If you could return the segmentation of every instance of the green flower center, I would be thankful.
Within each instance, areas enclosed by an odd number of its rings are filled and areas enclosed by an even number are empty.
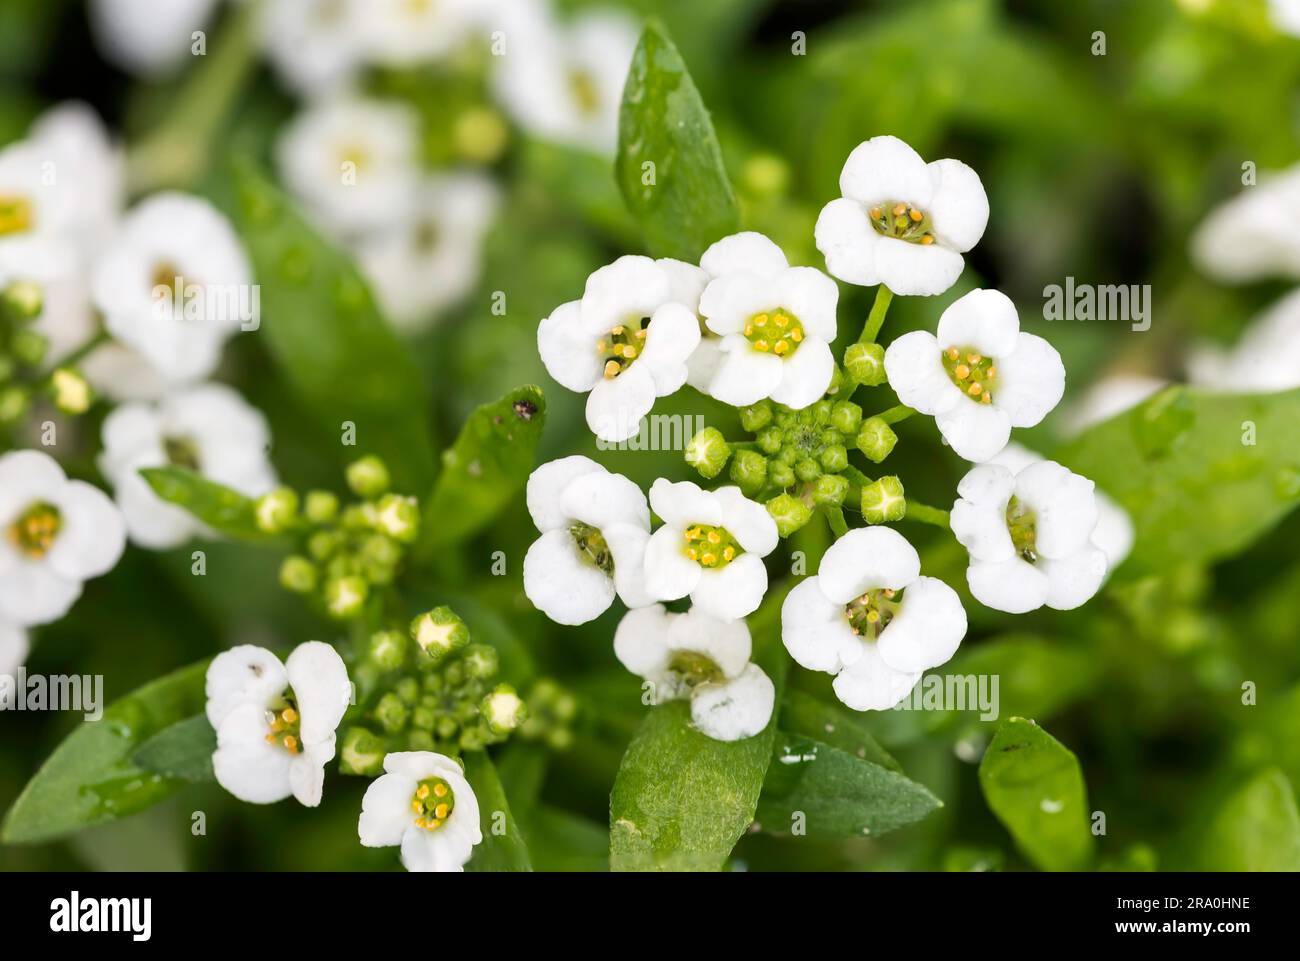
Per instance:
[[[201,470],[201,463],[199,447],[192,437],[181,436],[168,436],[163,439],[163,446],[165,455],[170,465],[196,471]]]
[[[720,667],[708,656],[698,652],[685,650],[674,651],[669,663],[669,670],[674,674],[687,686],[693,688],[701,684],[722,681],[724,674]]]
[[[33,205],[27,197],[0,194],[0,236],[27,232],[32,228],[34,219]]]
[[[974,348],[952,346],[942,352],[942,364],[951,381],[973,401],[990,404],[997,386],[997,370],[995,360],[982,354]]]
[[[930,219],[928,214],[906,202],[898,201],[887,201],[872,207],[868,212],[870,223],[877,232],[883,236],[923,245],[930,245],[935,242]]]
[[[781,357],[793,355],[805,337],[804,327],[798,318],[783,308],[777,308],[771,311],[752,315],[743,332],[755,351],[765,353],[771,353]]]
[[[582,69],[574,69],[569,72],[568,80],[571,93],[580,113],[587,117],[594,117],[600,112],[601,100],[598,85],[590,72]]]
[[[696,525],[684,531],[685,545],[684,552],[689,559],[698,563],[703,567],[711,569],[720,569],[725,567],[744,551],[734,537],[725,528],[705,525]]]
[[[416,826],[431,831],[442,827],[455,808],[455,797],[450,785],[445,779],[438,777],[429,777],[419,782],[411,802],[412,809],[416,816],[415,821]]]
[[[607,359],[604,366],[603,376],[607,379],[613,379],[631,366],[644,350],[647,333],[646,327],[650,318],[642,318],[635,322],[616,326],[596,342],[596,352]]]
[[[302,751],[301,730],[301,718],[296,706],[296,698],[290,690],[282,696],[278,705],[267,710],[266,717],[268,732],[265,736],[266,742],[282,748],[290,754],[297,754]]]
[[[1009,500],[1006,511],[1006,520],[1009,534],[1017,554],[1024,560],[1032,564],[1038,560],[1036,545],[1036,514],[1026,505],[1021,502],[1013,495]]]
[[[845,605],[845,615],[854,634],[869,640],[876,640],[896,615],[901,606],[901,591],[886,588],[869,590]]]
[[[61,514],[57,507],[46,502],[36,502],[29,506],[8,528],[8,539],[20,552],[32,559],[40,559],[51,549],[61,528]]]
[[[609,576],[613,576],[614,564],[612,553],[600,530],[584,523],[576,522],[568,529],[584,560],[596,567]]]

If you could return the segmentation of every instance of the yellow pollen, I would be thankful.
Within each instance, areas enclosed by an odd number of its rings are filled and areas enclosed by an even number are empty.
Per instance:
[[[634,336],[638,339],[644,340],[647,336],[648,332],[644,328],[636,331]]]
[[[966,365],[963,364],[956,367],[954,373],[960,379],[966,379],[970,374],[970,368]]]
[[[425,825],[426,829],[433,831],[441,826],[443,822],[438,819],[431,819]]]
[[[782,355],[789,352],[790,346],[788,342],[783,340],[777,342],[774,348],[774,352],[778,355]]]
[[[765,312],[761,314],[755,315],[753,319],[757,324],[761,326],[766,324],[768,320],[768,316]]]
[[[759,340],[754,343],[755,349],[761,352],[766,352],[770,349],[766,340]]]
[[[596,342],[596,349],[598,353],[604,353],[606,349],[606,342],[602,339]]]
[[[606,379],[613,379],[617,376],[621,369],[619,363],[614,360],[610,360],[605,364],[603,377]]]
[[[628,359],[634,359],[638,354],[636,348],[630,345],[625,345],[622,350],[623,356]]]
[[[691,527],[684,532],[685,539],[689,541],[697,539],[699,535],[699,529],[695,527]]]
[[[265,737],[266,742],[273,744],[277,742],[277,738],[276,734],[272,733],[268,733]]]
[[[909,214],[910,217],[913,222],[920,222],[924,216],[920,210],[913,208]]]
[[[445,802],[436,806],[434,812],[435,816],[440,820],[446,818],[450,810],[449,806]]]
[[[882,216],[882,212],[880,207],[872,207],[869,212],[871,219],[875,220],[880,218]]]
[[[418,817],[415,822],[416,826],[423,829],[428,827],[428,823],[426,821],[424,817]]]
[[[624,333],[625,329],[621,324],[611,329],[610,334],[615,337],[620,336]]]
[[[932,235],[926,234],[928,235],[923,236],[920,241],[922,245],[931,245],[934,243],[934,239]]]
[[[728,561],[732,560],[735,555],[734,547],[728,546],[723,549],[723,558]]]
[[[976,353],[972,353],[967,355],[967,361],[971,364],[977,364],[981,362],[982,358],[980,354]]]
[[[448,787],[444,784],[435,784],[434,791],[435,796],[440,798],[446,796],[448,792]]]
[[[958,358],[959,354],[958,350],[954,347],[950,347],[947,352],[949,359],[954,360]]]
[[[296,738],[291,735],[286,735],[283,740],[283,743],[286,749],[293,753],[297,753],[298,749],[298,743]]]
[[[981,398],[981,403],[987,404],[991,403],[991,395],[985,392]]]
[[[707,552],[700,559],[700,563],[706,566],[710,566],[716,563],[717,559],[716,555],[711,552]]]
[[[712,544],[720,544],[721,538],[716,530],[711,530],[707,536],[707,540]]]
[[[416,792],[416,797],[420,800],[427,798],[430,792],[428,785],[421,785]]]
[[[698,559],[698,552],[693,548],[687,550],[687,554],[688,558],[693,561]]]
[[[986,379],[993,379],[996,375],[996,366],[990,366],[986,372]]]
[[[294,724],[298,719],[298,713],[291,707],[285,709],[281,714],[282,720],[287,724]]]
[[[776,325],[783,328],[788,326],[790,320],[789,316],[783,313],[779,313],[774,321]]]
[[[907,204],[900,202],[895,205],[892,212],[897,216],[901,216],[907,212]]]
[[[423,807],[420,801],[413,799],[411,803],[413,811],[418,814],[422,811]]]
[[[752,336],[754,329],[753,324],[747,324],[744,331],[745,336]]]
[[[796,329],[791,332],[790,339],[796,343],[799,343],[803,340],[804,336],[801,330]]]
[[[978,397],[982,393],[983,389],[980,383],[976,382],[971,384],[968,389],[968,393],[972,396]]]

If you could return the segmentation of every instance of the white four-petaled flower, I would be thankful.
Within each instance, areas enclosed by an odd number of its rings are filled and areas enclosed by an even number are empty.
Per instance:
[[[1276,276],[1300,279],[1300,232],[1295,228],[1300,212],[1300,164],[1282,171],[1262,173],[1258,182],[1213,210],[1197,228],[1191,239],[1191,256],[1199,269],[1219,280],[1240,283]]]
[[[978,174],[966,164],[950,158],[927,163],[908,145],[894,136],[877,136],[859,145],[850,154],[839,178],[842,197],[829,203],[820,214],[815,229],[816,245],[826,258],[828,272],[846,282],[866,286],[881,284],[900,295],[935,295],[945,291],[960,277],[964,264],[962,254],[974,246],[983,235],[989,215],[988,200]]]
[[[614,637],[615,654],[624,666],[653,685],[654,703],[689,697],[694,727],[715,740],[732,741],[752,737],[764,729],[771,717],[775,701],[775,686],[763,670],[751,662],[752,638],[744,620],[723,621],[694,608],[684,613],[671,613],[658,604],[628,612],[621,620]]]
[[[351,687],[345,665],[333,646],[314,640],[298,645],[283,664],[269,649],[244,644],[217,655],[206,674],[206,717],[218,736],[212,761],[217,783],[242,801],[261,804],[274,803],[293,795],[303,806],[316,807],[322,798],[325,765],[335,756],[336,730],[351,701]]]
[[[1043,338],[1020,331],[1019,317],[1012,301],[999,291],[976,289],[954,302],[941,314],[936,335],[914,330],[895,340],[887,349],[884,362],[889,382],[903,404],[935,417],[940,432],[958,455],[972,462],[988,461],[1006,446],[1012,428],[1036,426],[1057,404],[1064,393],[1065,371],[1058,352]]]
[[[1096,594],[1108,571],[1107,553],[1092,542],[1100,516],[1093,482],[1050,460],[1033,462],[1015,473],[1000,464],[978,464],[958,484],[959,497],[952,507],[950,522],[955,536],[969,550],[971,562],[966,575],[973,596],[988,607],[1010,613],[1025,613],[1045,605],[1062,611],[1077,608]]]
[[[782,607],[782,639],[793,659],[807,669],[834,674],[833,689],[842,702],[856,710],[885,710],[900,702],[912,689],[924,671],[947,662],[956,651],[967,630],[967,618],[956,592],[941,580],[921,575],[919,555],[903,536],[887,527],[869,527],[849,531],[826,551],[816,576],[807,578],[790,592]]]
[[[526,487],[527,506],[541,536],[531,545],[524,559],[524,589],[531,602],[557,623],[575,625],[588,622],[607,610],[617,593],[628,607],[641,607],[654,601],[645,591],[644,556],[649,537],[650,521],[645,495],[627,477],[611,473],[586,457],[575,455],[544,464],[532,473]]]
[[[738,488],[730,485],[710,492],[689,481],[673,483],[661,478],[653,483],[649,495],[650,507],[665,523],[651,535],[645,554],[645,588],[653,600],[674,600],[690,595],[693,604],[703,612],[726,621],[746,616],[758,608],[769,584],[762,558],[774,549],[778,541],[777,525],[764,506],[744,497]]]
[[[376,779],[365,792],[358,828],[361,844],[368,847],[400,846],[402,864],[410,871],[439,872],[460,872],[471,856],[473,847],[482,841],[479,810],[476,797],[457,762],[444,755],[425,751],[389,753],[384,760],[385,774]]]

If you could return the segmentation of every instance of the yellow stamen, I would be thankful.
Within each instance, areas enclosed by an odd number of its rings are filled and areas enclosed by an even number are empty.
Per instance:
[[[596,341],[596,352],[603,354],[607,347],[606,343],[603,339]]]
[[[298,719],[298,714],[293,708],[289,707],[284,710],[281,714],[281,717],[286,724],[294,724]]]
[[[707,540],[711,543],[717,545],[722,539],[716,530],[711,530],[707,536]]]
[[[420,800],[423,800],[428,797],[430,790],[428,785],[421,784],[416,793],[416,797]]]
[[[693,547],[686,552],[689,559],[693,561],[698,560],[698,553]]]
[[[928,234],[923,236],[920,241],[922,245],[932,245],[934,242],[934,237]]]
[[[914,208],[910,210],[909,215],[913,222],[920,222],[924,216],[920,210]]]
[[[968,393],[972,396],[977,397],[982,393],[983,389],[980,383],[976,382],[971,384],[968,389]]]
[[[611,335],[616,337],[620,336],[624,333],[625,329],[622,324],[611,329]]]
[[[881,207],[872,207],[869,212],[871,219],[876,220],[880,219],[882,215]]]
[[[989,379],[996,377],[996,366],[990,366],[986,373],[986,378]]]
[[[969,363],[973,365],[981,362],[982,358],[980,354],[976,353],[972,353],[967,355],[967,359]]]
[[[447,785],[439,783],[434,786],[434,795],[439,798],[446,796],[448,792],[448,788]]]
[[[897,216],[901,216],[907,212],[907,204],[900,202],[895,205],[892,212]]]
[[[970,374],[970,369],[966,364],[961,364],[955,368],[954,372],[958,379],[966,379]]]
[[[609,360],[604,367],[604,379],[613,379],[617,376],[621,369],[619,363],[614,360]]]
[[[711,566],[717,563],[717,556],[711,552],[707,552],[700,559],[700,563],[705,566]]]
[[[759,340],[754,343],[755,349],[761,352],[766,352],[770,350],[767,340]]]
[[[636,348],[630,345],[625,345],[622,349],[623,356],[630,360],[635,358],[638,354]]]
[[[443,803],[436,806],[434,810],[434,813],[437,819],[441,820],[446,818],[450,811],[449,805]]]
[[[981,398],[981,402],[985,404],[991,403],[991,395],[985,392]]]
[[[754,324],[747,324],[744,331],[745,336],[752,336],[754,329]]]
[[[298,753],[298,743],[296,738],[291,735],[286,735],[283,740],[284,747],[292,753]]]
[[[947,353],[949,359],[954,360],[958,359],[959,354],[958,350],[954,347],[950,347]]]
[[[796,329],[791,332],[790,339],[796,343],[800,343],[804,337],[802,330]]]
[[[790,348],[789,342],[785,340],[782,340],[777,342],[774,348],[774,352],[778,355],[782,355],[789,352]]]
[[[723,549],[723,556],[724,560],[729,561],[733,559],[735,555],[734,547],[728,546]]]
[[[789,316],[782,314],[778,314],[775,320],[776,326],[783,328],[789,325],[790,320]]]

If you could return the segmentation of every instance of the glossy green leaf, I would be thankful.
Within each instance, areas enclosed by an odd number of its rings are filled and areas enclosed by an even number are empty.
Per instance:
[[[787,695],[780,717],[782,729],[792,735],[814,739],[859,759],[867,761],[893,771],[902,772],[901,765],[872,736],[861,715],[837,704],[830,704],[802,691],[790,691]]]
[[[1242,551],[1300,503],[1300,439],[1294,427],[1300,420],[1300,390],[1264,395],[1214,395],[1174,386],[1132,409],[1088,430],[1058,454],[1057,460],[1092,480],[1127,510],[1136,527],[1136,542],[1125,572],[1152,573],[1179,564],[1210,561]]]
[[[624,90],[620,116],[616,176],[626,202],[641,226],[647,247],[655,256],[669,256],[694,262],[711,242],[738,230],[739,212],[710,117],[679,53],[661,24],[650,22],[642,33]]]
[[[215,531],[232,538],[251,541],[267,541],[271,536],[257,528],[255,513],[255,502],[239,492],[212,481],[189,469],[171,466],[141,469],[140,474],[160,498],[184,509]]]
[[[1283,772],[1276,768],[1267,768],[1254,776],[1228,797],[1215,813],[1200,838],[1199,866],[1202,870],[1231,872],[1254,871],[1300,872],[1300,815],[1292,786]]]
[[[167,727],[145,741],[132,756],[133,764],[158,774],[191,782],[202,782],[215,780],[211,758],[217,747],[216,734],[205,714],[198,714]]]
[[[989,807],[1008,830],[1027,859],[1044,870],[1078,870],[1086,867],[1092,858],[1093,845],[1082,773],[1076,756],[1031,720],[1012,717],[1001,725],[988,747],[979,768],[979,781]]]
[[[381,315],[354,262],[321,237],[283,194],[246,164],[235,171],[236,219],[252,259],[261,295],[261,325],[253,335],[261,340],[309,411],[332,440],[339,440],[347,424],[355,425],[355,446],[339,445],[340,455],[345,461],[370,452],[383,457],[391,468],[397,490],[419,491],[432,481],[434,470],[425,390],[411,355]]]
[[[865,760],[813,738],[779,731],[758,809],[758,821],[768,833],[822,838],[843,838],[876,836],[922,819],[943,805],[927,788],[882,765]]]
[[[100,720],[84,722],[56,749],[23,791],[6,816],[0,838],[7,843],[49,841],[88,826],[133,814],[160,801],[186,782],[147,770],[133,761],[134,752],[155,734],[203,710],[206,660],[180,670],[148,684],[108,707]]]
[[[475,793],[480,813],[482,842],[476,846],[466,869],[470,871],[518,872],[533,870],[522,832],[511,811],[502,785],[493,762],[485,751],[468,752],[464,755],[465,775]]]
[[[542,390],[534,385],[517,388],[495,402],[481,406],[468,418],[453,446],[442,454],[442,472],[423,511],[422,536],[425,547],[462,541],[490,523],[505,506],[519,497],[534,466],[545,419],[546,405]]]

